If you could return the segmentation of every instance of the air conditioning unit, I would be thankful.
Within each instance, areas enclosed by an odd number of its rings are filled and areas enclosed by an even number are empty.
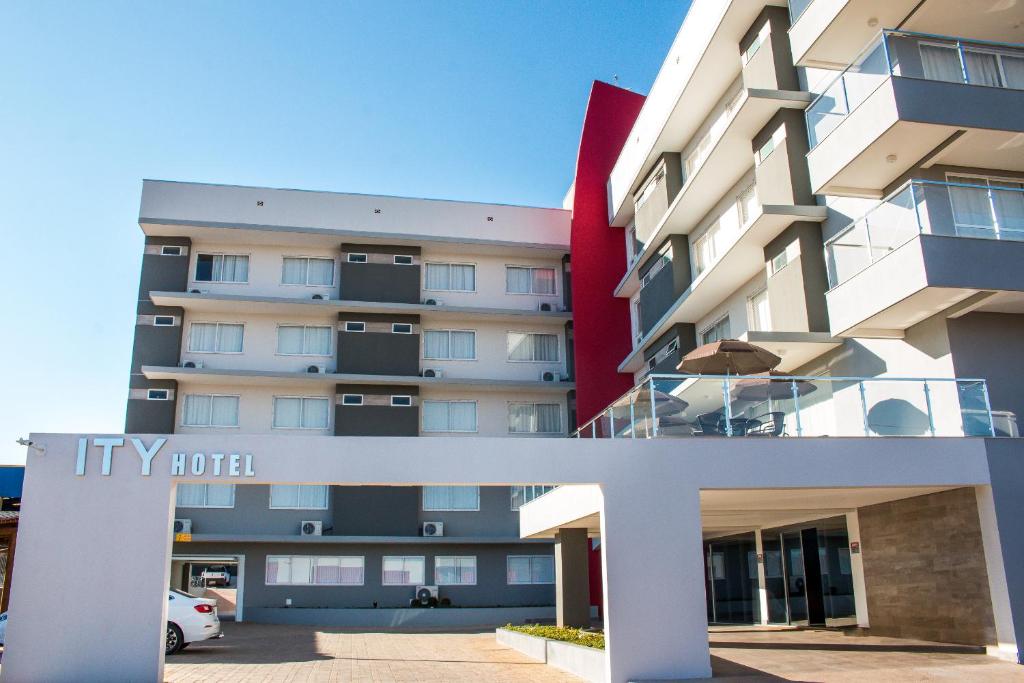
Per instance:
[[[422,536],[427,537],[443,537],[443,530],[444,526],[442,522],[424,522],[422,525]]]
[[[322,521],[311,521],[302,521],[300,525],[300,536],[322,536]]]
[[[440,300],[432,298],[428,298],[423,301],[423,305],[440,306],[444,303]]]
[[[173,530],[174,534],[192,534],[192,519],[174,519],[173,526]]]
[[[443,370],[439,368],[425,368],[423,371],[422,376],[426,378],[443,378]]]
[[[311,298],[314,300],[326,300],[328,297],[322,294],[313,294]]]
[[[195,289],[191,289],[189,293],[194,294],[208,294],[210,290]]]
[[[306,372],[310,374],[326,374],[327,370],[326,365],[311,365],[307,367]]]
[[[560,381],[560,377],[559,373],[552,371],[543,371],[540,377],[541,381],[546,382],[556,382]]]
[[[542,312],[552,312],[557,310],[557,305],[549,302],[543,302],[538,305],[538,310]]]
[[[182,361],[181,366],[182,368],[195,369],[199,369],[203,368],[203,361],[192,360]]]
[[[439,591],[437,586],[417,586],[415,596],[413,602],[418,603],[424,606],[432,606],[438,604],[438,599]]]

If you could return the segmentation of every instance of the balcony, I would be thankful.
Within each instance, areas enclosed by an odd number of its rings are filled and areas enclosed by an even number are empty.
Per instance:
[[[695,437],[767,438],[790,437],[964,437],[1017,436],[1014,415],[992,411],[985,379],[940,378],[801,377],[652,375],[574,433],[574,438],[638,439]]]
[[[1024,122],[1018,114],[1024,107],[1024,45],[989,43],[885,30],[815,99],[805,112],[809,138],[808,163],[813,193],[881,198],[881,191],[918,163],[1024,170]]]
[[[1024,183],[975,179],[971,182],[910,181],[865,215],[828,240],[825,247],[830,289],[826,295],[832,332],[837,336],[901,336],[903,330],[949,307],[970,303],[977,310],[1007,310],[1024,305],[1024,279],[1019,266],[1024,260]]]

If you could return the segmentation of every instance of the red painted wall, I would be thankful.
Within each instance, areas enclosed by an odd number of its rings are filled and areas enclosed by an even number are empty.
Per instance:
[[[614,297],[612,292],[626,271],[625,240],[622,228],[610,228],[608,218],[607,179],[644,101],[644,96],[595,80],[588,101],[577,160],[570,243],[571,259],[577,418],[578,425],[585,423],[632,387],[632,375],[619,373],[616,368],[631,350],[629,300]]]

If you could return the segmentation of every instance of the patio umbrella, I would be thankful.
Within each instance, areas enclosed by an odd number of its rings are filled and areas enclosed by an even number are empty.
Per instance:
[[[682,373],[719,375],[732,374],[744,375],[766,373],[781,363],[781,358],[765,349],[749,343],[732,339],[725,339],[703,345],[686,354],[678,365],[677,370]]]
[[[791,399],[793,395],[792,388],[794,381],[788,373],[773,371],[755,377],[748,377],[736,380],[733,384],[736,400],[761,401],[772,399],[777,400]],[[818,389],[815,385],[805,380],[795,380],[798,396],[803,396]]]
[[[655,406],[655,416],[659,417],[683,412],[689,406],[687,402],[676,396],[662,391],[654,390],[653,395]],[[628,393],[613,404],[613,408],[629,407],[631,399],[634,404],[638,403],[645,404],[649,401],[650,392],[645,385]]]

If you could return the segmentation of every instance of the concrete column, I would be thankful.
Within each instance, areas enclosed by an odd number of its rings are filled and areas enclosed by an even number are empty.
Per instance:
[[[1024,664],[1024,527],[1020,524],[1024,516],[1024,498],[1019,494],[1024,487],[1024,459],[1020,439],[1001,438],[985,440],[991,486],[975,488],[980,522],[998,642],[998,651],[993,653]]]
[[[709,677],[711,673],[707,629],[699,491],[695,488],[680,487],[678,480],[662,481],[638,473],[636,477],[625,477],[601,486],[604,502],[601,517],[605,628],[607,642],[606,679],[609,683],[624,683],[628,681]]]
[[[755,546],[757,565],[758,597],[759,611],[759,618],[760,624],[765,625],[769,624],[768,601],[766,582],[765,561],[762,534],[761,529],[755,529]]]
[[[846,512],[846,522],[849,542],[851,547],[850,559],[857,623],[860,628],[869,628],[869,622],[867,605],[866,586],[863,568],[863,557],[861,552],[853,553],[854,543],[858,548],[860,544],[859,518],[856,511]]]
[[[1016,637],[1013,615],[999,534],[999,528],[993,494],[991,486],[984,486],[975,489],[993,615],[995,624],[997,645],[993,648],[989,648],[989,653],[1004,658],[1020,662],[1020,654]]]
[[[556,537],[555,550],[556,596],[556,614],[558,626],[585,628],[590,626],[588,547],[587,529],[560,529]]]

